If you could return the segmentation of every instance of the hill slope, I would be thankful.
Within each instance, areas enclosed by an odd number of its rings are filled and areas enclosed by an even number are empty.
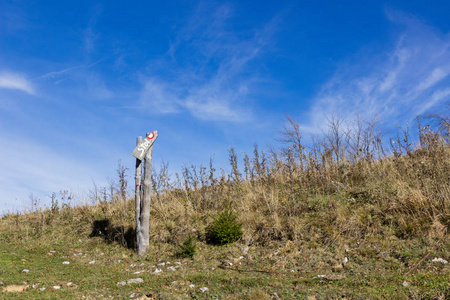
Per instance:
[[[445,261],[450,260],[450,150],[447,143],[437,135],[423,134],[421,147],[413,151],[406,146],[394,149],[393,156],[382,155],[382,149],[376,148],[353,158],[347,148],[342,153],[328,146],[305,152],[301,144],[293,143],[280,152],[262,153],[256,146],[252,158],[244,156],[244,172],[240,174],[234,149],[230,149],[231,174],[217,174],[211,163],[210,169],[186,166],[176,185],[169,182],[166,169],[154,175],[154,191],[151,218],[151,242],[147,257],[137,257],[134,248],[134,200],[99,201],[97,205],[72,207],[66,204],[25,214],[8,214],[0,220],[0,278],[3,298],[64,299],[150,298],[165,299],[328,299],[337,298],[360,299],[406,298],[415,299],[450,299],[450,267]],[[235,244],[223,246],[207,245],[205,233],[219,211],[234,210],[243,226],[243,237]],[[194,259],[179,258],[180,244],[191,236],[196,239]]]

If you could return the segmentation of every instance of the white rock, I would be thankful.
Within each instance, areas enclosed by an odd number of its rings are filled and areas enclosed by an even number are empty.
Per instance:
[[[199,289],[201,290],[199,291],[203,292],[203,293],[208,291],[210,289],[206,287],[203,287]]]
[[[346,263],[347,265],[348,260],[347,256],[346,258],[345,256],[342,262],[343,267],[345,267]]]
[[[191,284],[190,283],[189,288],[194,288],[196,286],[193,284]]]
[[[71,263],[69,261],[65,261],[61,264],[65,265],[69,265]]]
[[[90,261],[89,264],[95,264],[96,261],[94,260],[95,261]]]
[[[172,271],[176,271],[176,268],[172,266],[168,267],[167,269]]]
[[[136,294],[135,293],[131,293],[133,294],[130,294],[129,298],[135,298]]]
[[[38,290],[42,291],[46,291],[44,290],[47,288],[43,287]]]
[[[127,280],[127,284],[137,284],[142,283],[145,281],[141,278],[134,278],[136,279],[131,279]]]
[[[25,262],[27,260],[25,259],[21,259],[21,261]]]
[[[165,266],[165,263],[163,262],[161,263],[159,263],[158,266]]]
[[[316,277],[321,278],[325,278],[327,276],[325,275],[319,275]]]
[[[141,273],[141,271],[137,271],[132,274],[135,274],[136,275]]]
[[[73,283],[72,282],[68,282],[67,285],[68,287],[72,287],[73,285]]]
[[[57,290],[61,289],[61,286],[53,286],[54,291],[55,290]]]
[[[181,265],[181,262],[175,262],[176,264]]]
[[[27,269],[25,269],[21,272],[28,273],[30,271]]]
[[[135,267],[137,265],[135,264],[131,264],[130,267]]]
[[[403,287],[408,287],[409,285],[410,284],[406,281],[403,281],[402,284]]]
[[[156,274],[162,272],[162,270],[157,268],[156,269],[154,272]]]
[[[431,261],[435,263],[447,264],[448,262],[447,260],[440,258],[435,258]]]
[[[126,284],[126,282],[125,281],[121,281],[117,283],[117,286],[125,286]]]

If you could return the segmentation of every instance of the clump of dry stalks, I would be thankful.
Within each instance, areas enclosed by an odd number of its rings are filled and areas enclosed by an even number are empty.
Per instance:
[[[366,123],[359,115],[351,127],[338,118],[330,118],[328,129],[320,139],[314,139],[307,147],[304,143],[299,124],[289,116],[282,132],[280,141],[284,146],[280,149],[271,148],[262,152],[256,144],[251,155],[243,154],[242,165],[238,160],[238,156],[233,148],[229,149],[231,172],[217,172],[211,159],[208,167],[183,166],[181,174],[175,174],[173,181],[169,178],[168,165],[164,164],[159,172],[153,173],[153,189],[150,230],[151,240],[158,243],[179,243],[189,236],[205,239],[205,229],[219,211],[230,208],[237,212],[243,225],[243,242],[249,244],[262,244],[275,240],[301,240],[312,245],[329,245],[339,238],[360,239],[370,235],[391,236],[402,238],[423,236],[436,241],[447,239],[450,228],[450,155],[448,127],[434,131],[428,126],[419,125],[419,143],[413,146],[409,136],[409,130],[398,130],[396,138],[389,141],[388,146],[383,144],[384,136],[377,128],[376,119]],[[126,244],[125,233],[134,227],[134,199],[126,199],[124,192],[126,188],[124,167],[119,164],[119,187],[101,188],[94,197],[95,205],[71,206],[38,211],[28,215],[30,232],[42,230],[57,219],[76,224],[90,224],[97,219],[107,219],[117,227],[111,234],[110,239]],[[23,230],[25,225],[19,221],[20,215],[5,217]]]

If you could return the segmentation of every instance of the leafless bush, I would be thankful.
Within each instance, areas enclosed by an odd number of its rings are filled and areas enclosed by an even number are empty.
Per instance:
[[[431,121],[432,125],[434,125],[437,129],[437,133],[446,139],[448,143],[450,136],[450,115],[447,111],[443,113],[430,113],[420,116],[422,119]],[[450,110],[450,101],[446,106],[446,110]]]
[[[345,137],[349,159],[354,163],[362,159],[369,161],[373,161],[375,159],[382,159],[385,155],[383,149],[381,140],[385,133],[379,130],[378,127],[379,119],[377,114],[373,116],[372,120],[366,121],[361,115],[357,114],[355,121],[345,133]]]

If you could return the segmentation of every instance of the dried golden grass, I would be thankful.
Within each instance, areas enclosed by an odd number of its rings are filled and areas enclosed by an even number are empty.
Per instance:
[[[160,190],[153,196],[150,223],[150,238],[159,243],[178,243],[189,236],[204,238],[206,228],[212,221],[217,213],[230,207],[239,214],[239,221],[243,223],[243,241],[248,244],[257,243],[265,244],[273,240],[306,240],[327,245],[343,237],[360,238],[372,234],[381,235],[389,233],[399,237],[424,236],[434,239],[447,239],[450,228],[450,147],[443,139],[430,138],[431,142],[403,155],[350,159],[343,150],[338,161],[328,147],[319,145],[308,153],[294,155],[290,149],[277,153],[273,151],[270,158],[255,147],[254,158],[247,160],[245,174],[247,181],[240,177],[235,153],[230,151],[233,173],[229,175],[222,173],[219,177],[209,176],[202,167],[200,172],[194,167],[184,170],[180,184],[170,185],[169,180],[162,175],[157,178],[169,188]],[[98,201],[96,205],[84,205],[36,211],[25,215],[10,215],[1,220],[0,226],[13,233],[24,236],[39,234],[49,226],[62,223],[73,224],[84,232],[95,220],[108,219],[111,225],[134,229],[134,200],[116,199],[110,202]]]

